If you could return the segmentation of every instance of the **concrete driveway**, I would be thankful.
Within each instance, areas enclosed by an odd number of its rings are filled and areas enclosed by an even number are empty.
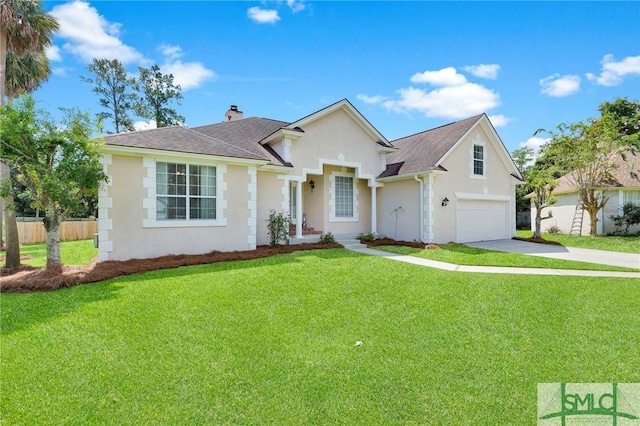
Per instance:
[[[469,247],[473,247],[505,252],[518,253],[528,255],[567,260],[586,262],[597,264],[616,266],[640,269],[640,255],[636,254],[597,250],[533,243],[516,240],[497,240],[493,241],[489,241],[466,243]]]

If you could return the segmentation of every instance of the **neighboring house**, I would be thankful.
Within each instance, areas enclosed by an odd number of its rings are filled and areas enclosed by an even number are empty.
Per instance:
[[[597,219],[598,235],[603,235],[615,230],[615,226],[610,217],[622,214],[622,206],[629,202],[640,205],[640,180],[633,177],[633,173],[640,173],[640,154],[634,156],[628,155],[625,162],[620,156],[616,156],[616,167],[612,172],[612,178],[602,182],[601,186],[597,189],[609,198],[603,209],[598,212]],[[543,221],[542,226],[543,233],[552,227],[566,234],[589,235],[591,221],[588,212],[582,209],[582,205],[578,192],[570,183],[566,176],[559,178],[557,187],[553,190],[552,195],[556,198],[557,202],[541,212],[544,218],[551,211],[552,217]],[[629,233],[640,232],[640,226],[635,226],[629,229]],[[532,202],[531,211],[531,216],[535,218],[536,212],[535,207]],[[532,224],[533,231],[536,224]]]
[[[110,181],[102,190],[99,201],[99,257],[101,261],[154,257],[169,254],[194,254],[214,251],[249,250],[268,243],[267,220],[270,210],[290,214],[296,226],[291,242],[318,241],[318,235],[309,236],[307,228],[340,236],[371,232],[399,239],[428,242],[471,241],[510,238],[515,234],[515,185],[521,182],[521,176],[485,114],[390,142],[346,99],[291,123],[261,118],[244,118],[234,105],[225,115],[225,122],[193,128],[172,127],[105,136],[103,164]]]

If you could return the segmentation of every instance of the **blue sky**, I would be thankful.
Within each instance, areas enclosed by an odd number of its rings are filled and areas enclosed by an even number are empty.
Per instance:
[[[484,112],[490,117],[509,152],[525,144],[537,146],[542,140],[531,136],[539,128],[552,128],[561,122],[584,120],[598,115],[598,104],[620,97],[640,99],[640,2],[339,2],[281,1],[232,2],[214,1],[103,1],[43,2],[44,8],[59,19],[61,26],[48,53],[54,73],[35,95],[42,108],[75,107],[95,113],[100,111],[98,98],[78,76],[91,76],[85,67],[94,58],[120,59],[133,76],[139,66],[158,64],[165,73],[172,73],[183,89],[183,105],[175,107],[190,127],[221,122],[230,104],[236,104],[246,115],[293,121],[346,97],[350,100],[378,130],[391,140]]]

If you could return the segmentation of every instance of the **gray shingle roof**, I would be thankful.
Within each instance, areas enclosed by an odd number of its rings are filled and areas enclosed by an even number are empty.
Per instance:
[[[265,158],[265,157],[224,142],[187,128],[178,126],[132,132],[128,132],[105,136],[105,141],[106,145],[139,148],[155,149],[166,151],[180,152],[219,156],[260,160]]]
[[[239,148],[243,149],[268,161],[272,164],[280,165],[284,165],[283,160],[272,150],[268,150],[259,143],[263,139],[289,124],[289,123],[281,121],[255,117],[252,117],[234,121],[196,127],[191,130],[228,143]]]
[[[387,157],[387,168],[379,177],[381,178],[415,173],[437,169],[436,164],[461,137],[482,118],[485,114],[475,116],[393,141],[391,143],[398,150]]]
[[[264,160],[276,165],[288,165],[273,151],[261,146],[258,141],[289,123],[261,118],[246,118],[246,119],[192,128],[178,126],[109,135],[104,138],[107,145],[154,149],[161,150],[257,160]]]

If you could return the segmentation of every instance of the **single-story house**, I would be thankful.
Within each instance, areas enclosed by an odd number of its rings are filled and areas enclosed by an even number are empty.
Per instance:
[[[289,214],[296,228],[290,242],[318,241],[318,235],[308,235],[309,228],[338,236],[374,233],[398,239],[428,242],[462,242],[511,238],[515,233],[515,185],[522,182],[521,176],[487,116],[483,114],[393,141],[388,140],[346,99],[292,122],[253,117],[245,118],[235,105],[231,107],[221,123],[191,128],[179,126],[117,134],[106,136],[102,161],[110,182],[102,188],[99,199],[99,257],[101,261],[153,257],[170,254],[196,254],[214,251],[249,250],[268,243],[267,220],[270,210]]]
[[[640,154],[636,155],[627,155],[625,159],[618,155],[615,159],[616,168],[612,170],[610,179],[603,180],[598,189],[608,200],[603,208],[597,214],[597,227],[598,235],[604,235],[615,230],[615,226],[611,216],[617,216],[622,214],[622,207],[629,202],[640,205],[640,181],[633,175],[640,173]],[[543,218],[550,210],[552,217],[541,222],[543,232],[553,227],[560,232],[565,234],[586,235],[590,234],[591,219],[587,211],[583,210],[581,201],[578,193],[566,175],[559,179],[552,193],[557,202],[543,210]],[[531,203],[531,217],[535,219],[536,211],[535,204]],[[640,232],[640,226],[635,226],[629,229],[629,233]],[[532,231],[536,229],[532,219]]]

